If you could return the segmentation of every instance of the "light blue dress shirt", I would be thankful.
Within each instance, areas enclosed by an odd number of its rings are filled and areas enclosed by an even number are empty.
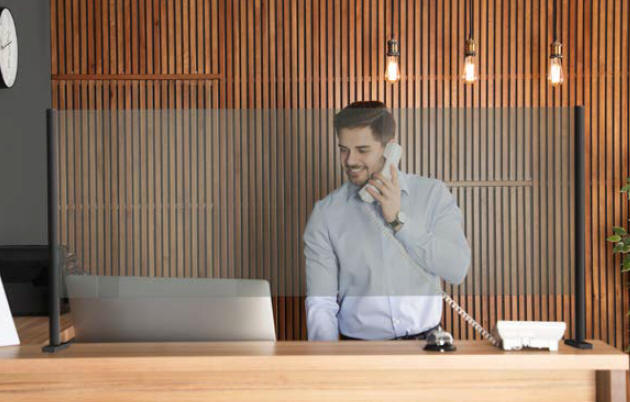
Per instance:
[[[384,222],[378,203],[367,204],[358,197],[358,187],[349,181],[315,204],[304,233],[307,290],[306,305],[308,340],[337,340],[340,333],[350,337],[370,340],[395,338],[424,331],[440,323],[443,302],[437,290],[440,286],[440,278],[455,284],[462,283],[471,261],[470,249],[462,229],[462,215],[452,195],[442,181],[399,172],[399,182],[401,190],[401,209],[407,217],[406,223],[394,235],[403,245],[412,259],[429,273],[423,272],[403,256],[395,240],[382,231],[370,217],[366,208],[371,208],[380,221]]]

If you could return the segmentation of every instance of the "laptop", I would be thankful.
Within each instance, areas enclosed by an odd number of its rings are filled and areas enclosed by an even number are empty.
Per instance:
[[[75,331],[75,342],[180,342],[203,341],[276,341],[269,282],[265,280],[235,279],[120,277],[72,274],[64,277]]]

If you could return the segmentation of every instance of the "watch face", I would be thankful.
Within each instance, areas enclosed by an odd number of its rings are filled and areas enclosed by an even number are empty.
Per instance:
[[[18,49],[17,36],[13,18],[9,10],[5,8],[0,11],[0,76],[2,83],[7,87],[11,87],[15,82],[17,74],[18,60]]]
[[[405,212],[400,211],[397,216],[397,220],[402,223],[405,223],[407,220],[407,216],[403,213]]]

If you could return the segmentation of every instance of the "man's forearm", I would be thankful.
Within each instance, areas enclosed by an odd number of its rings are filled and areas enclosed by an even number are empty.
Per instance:
[[[339,308],[335,297],[316,297],[312,296],[306,298],[305,304],[307,319],[307,331],[309,341],[336,341],[339,337],[338,322],[337,315]]]
[[[424,269],[451,283],[457,284],[461,282],[464,278],[470,263],[470,249],[463,234],[451,233],[447,235],[443,233],[424,233],[417,235],[408,230],[401,229],[397,233],[397,237],[405,247],[411,258],[415,261]]]

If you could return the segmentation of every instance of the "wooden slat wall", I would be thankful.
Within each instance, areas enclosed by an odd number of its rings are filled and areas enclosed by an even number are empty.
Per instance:
[[[559,30],[564,47],[565,85],[553,90],[546,81],[548,46],[552,39],[552,3],[540,0],[474,0],[474,16],[480,63],[480,81],[467,87],[459,80],[464,42],[464,0],[439,1],[373,0],[249,0],[51,0],[53,106],[60,110],[93,110],[85,113],[60,112],[61,156],[62,239],[75,248],[84,264],[97,272],[189,276],[259,276],[272,278],[279,339],[305,339],[301,234],[313,203],[343,182],[328,111],[359,99],[379,99],[396,109],[405,170],[446,180],[464,211],[467,234],[473,248],[473,267],[464,285],[447,289],[487,327],[498,318],[564,320],[572,326],[569,270],[572,263],[571,136],[569,105],[586,105],[587,249],[587,335],[623,348],[628,344],[626,317],[628,293],[605,238],[613,224],[625,224],[627,205],[617,192],[628,171],[630,6],[627,1],[561,1]],[[382,76],[392,6],[395,36],[401,41],[402,80],[394,86],[385,83]],[[446,310],[444,322],[458,337],[472,338],[471,330]],[[145,110],[143,115],[124,111]]]

